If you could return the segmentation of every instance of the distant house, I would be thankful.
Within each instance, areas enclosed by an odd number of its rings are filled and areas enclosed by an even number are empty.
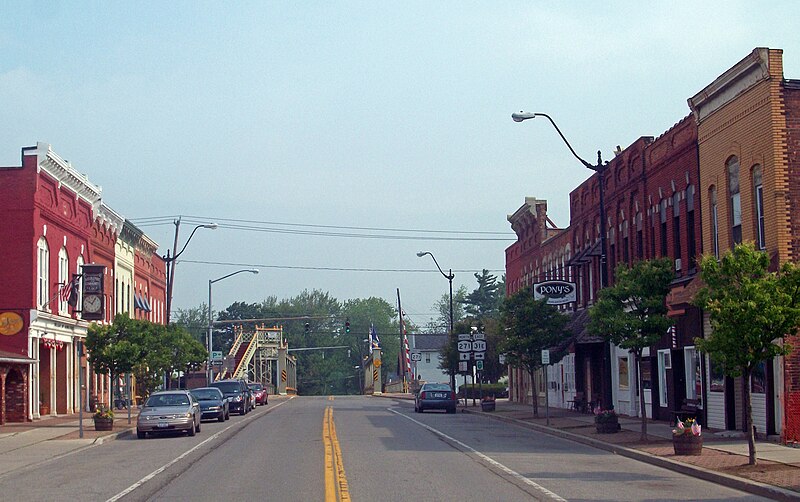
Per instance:
[[[431,334],[422,333],[409,336],[409,342],[412,355],[412,370],[416,379],[428,382],[434,382],[449,383],[450,379],[449,374],[445,371],[439,368],[440,362],[439,356],[442,349],[446,346],[448,338],[448,334],[435,333]],[[417,356],[419,360],[414,361]],[[414,354],[420,354],[415,357]]]

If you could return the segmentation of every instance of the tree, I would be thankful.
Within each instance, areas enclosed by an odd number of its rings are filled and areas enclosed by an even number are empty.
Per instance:
[[[506,298],[500,307],[499,352],[505,355],[507,363],[511,366],[524,369],[528,372],[532,387],[533,415],[538,418],[538,394],[535,376],[537,370],[543,366],[541,356],[541,350],[552,350],[551,360],[559,361],[565,353],[564,342],[571,336],[566,327],[569,318],[554,307],[546,304],[546,299],[534,300],[532,288],[524,288],[511,296]]]
[[[637,389],[642,389],[641,355],[644,349],[658,342],[672,323],[667,314],[665,299],[670,290],[670,284],[674,276],[672,260],[667,258],[653,260],[639,261],[629,267],[625,264],[620,264],[615,271],[616,280],[614,285],[600,290],[597,302],[590,309],[590,331],[603,337],[633,354],[637,377]],[[641,411],[641,436],[643,441],[647,441],[647,415],[645,406],[644,393],[639,391],[639,407]]]
[[[493,318],[499,316],[499,309],[505,293],[504,286],[504,282],[498,282],[497,277],[491,274],[484,268],[480,274],[476,273],[474,275],[478,283],[478,287],[474,290],[461,301],[465,306],[465,311],[469,314],[479,319]],[[500,289],[502,285],[504,289]]]
[[[136,340],[140,327],[137,321],[129,318],[127,314],[117,314],[112,325],[101,325],[93,323],[89,326],[85,342],[89,361],[96,373],[104,375],[108,374],[112,383],[112,388],[115,387],[114,379],[118,374],[130,372],[140,358],[141,352]],[[113,394],[112,392],[109,405],[113,406]]]
[[[695,298],[695,304],[709,314],[712,330],[706,339],[695,338],[698,349],[709,354],[712,360],[721,367],[723,374],[732,377],[743,377],[745,383],[742,387],[745,416],[744,431],[748,439],[750,465],[757,464],[752,412],[750,378],[753,372],[760,364],[778,356],[785,356],[791,353],[792,347],[780,342],[783,337],[796,334],[800,323],[800,269],[796,264],[787,263],[777,272],[769,272],[770,260],[767,253],[756,250],[752,242],[738,245],[724,255],[719,261],[712,255],[703,256],[700,263],[701,276],[705,286],[699,290]]]

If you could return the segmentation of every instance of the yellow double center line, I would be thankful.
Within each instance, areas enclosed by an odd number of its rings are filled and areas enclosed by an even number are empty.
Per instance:
[[[333,410],[331,406],[327,406],[325,410],[322,433],[325,452],[325,502],[341,502],[350,501],[349,490],[344,468],[342,456],[333,418]]]

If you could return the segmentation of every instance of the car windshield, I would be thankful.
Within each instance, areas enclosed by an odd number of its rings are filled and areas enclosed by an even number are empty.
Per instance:
[[[184,394],[164,394],[162,395],[154,395],[147,399],[146,406],[153,407],[176,406],[189,406],[189,398]]]
[[[201,400],[216,400],[220,399],[220,395],[218,391],[210,390],[203,390],[199,391],[192,391],[192,393],[196,399]]]
[[[250,384],[249,387],[251,390],[255,390],[259,391],[263,389],[262,385],[260,384]]]
[[[214,387],[219,388],[222,392],[229,393],[237,393],[241,392],[240,384],[236,382],[218,382],[213,384]]]

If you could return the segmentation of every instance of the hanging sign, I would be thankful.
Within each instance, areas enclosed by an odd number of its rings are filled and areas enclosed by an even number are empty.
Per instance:
[[[577,298],[576,293],[576,284],[571,282],[555,280],[533,284],[534,297],[537,301],[547,297],[547,305],[560,305],[568,303],[575,302]]]

